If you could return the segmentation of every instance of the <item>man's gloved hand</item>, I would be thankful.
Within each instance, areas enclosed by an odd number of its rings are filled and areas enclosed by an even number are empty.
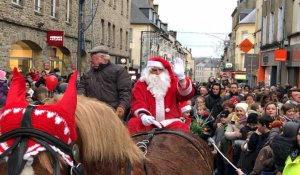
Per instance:
[[[154,123],[152,122],[155,121],[154,117],[149,115],[143,114],[142,113],[141,120],[144,126],[149,126]]]
[[[141,116],[141,120],[144,126],[149,126],[153,124],[154,125],[158,128],[162,128],[162,125],[157,121],[156,121],[154,117],[149,115],[143,114]]]
[[[122,119],[125,113],[125,112],[124,108],[119,106],[118,108],[117,106],[116,113],[118,116],[118,117]]]
[[[184,70],[183,60],[181,58],[177,57],[173,60],[174,62],[173,71],[176,77],[178,77],[179,80],[181,80],[185,79]]]

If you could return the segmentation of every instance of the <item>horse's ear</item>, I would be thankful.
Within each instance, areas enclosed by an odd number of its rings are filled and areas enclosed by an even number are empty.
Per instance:
[[[77,96],[76,87],[77,75],[77,71],[74,71],[69,81],[65,92],[61,100],[57,103],[62,106],[59,106],[65,109],[65,111],[67,111],[70,113],[68,114],[72,114],[72,116],[74,116],[77,103]]]
[[[13,75],[10,87],[7,98],[6,103],[6,105],[15,104],[26,105],[29,103],[27,103],[25,98],[26,92],[25,80],[21,73],[18,72],[17,68],[14,68],[13,73]]]
[[[55,104],[58,108],[62,109],[63,112],[67,114],[64,117],[65,119],[68,123],[70,127],[73,128],[70,125],[74,125],[75,127],[75,113],[77,102],[76,82],[77,80],[77,71],[74,71],[69,81],[65,92],[63,96],[60,101]],[[71,137],[74,137],[71,139],[75,139],[73,138],[76,137],[76,132],[74,136],[71,130]]]

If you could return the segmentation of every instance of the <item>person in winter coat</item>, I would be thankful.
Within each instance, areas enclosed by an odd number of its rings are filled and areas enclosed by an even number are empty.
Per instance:
[[[293,151],[290,153],[285,163],[285,166],[283,170],[283,175],[294,175],[299,174],[300,170],[300,128],[299,126],[297,133],[297,142],[295,143]]]
[[[89,51],[91,57],[90,60],[91,65],[91,69],[82,76],[78,86],[77,93],[88,97],[95,98],[107,104],[113,108],[120,119],[124,119],[125,113],[130,107],[131,93],[131,78],[126,69],[119,65],[111,63],[110,58],[109,51],[107,47],[102,45],[94,47],[93,49]]]
[[[205,104],[207,108],[208,108],[211,113],[211,114],[215,119],[219,113],[223,110],[222,106],[223,100],[221,96],[220,97],[221,91],[221,85],[218,83],[213,83],[210,92],[210,94],[205,97]]]
[[[276,171],[282,173],[283,169],[285,165],[285,162],[288,156],[292,151],[293,146],[296,144],[297,133],[299,126],[299,124],[294,122],[286,122],[283,127],[283,131],[282,134],[275,136],[270,145],[273,151],[275,167],[276,167]]]
[[[1,70],[0,71],[0,108],[5,105],[6,101],[7,94],[8,92],[8,88],[6,76],[6,72]]]

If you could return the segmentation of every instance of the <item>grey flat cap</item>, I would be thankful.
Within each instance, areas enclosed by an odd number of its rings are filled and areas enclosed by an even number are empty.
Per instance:
[[[90,54],[99,53],[109,54],[108,48],[107,47],[102,45],[103,46],[97,46],[93,48],[89,51]]]

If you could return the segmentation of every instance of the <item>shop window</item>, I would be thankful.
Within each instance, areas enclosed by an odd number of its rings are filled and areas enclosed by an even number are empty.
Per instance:
[[[24,75],[29,72],[29,70],[32,66],[32,59],[28,58],[11,58],[9,64],[10,64],[10,68],[12,71],[15,67],[19,69],[17,70],[22,73]]]

